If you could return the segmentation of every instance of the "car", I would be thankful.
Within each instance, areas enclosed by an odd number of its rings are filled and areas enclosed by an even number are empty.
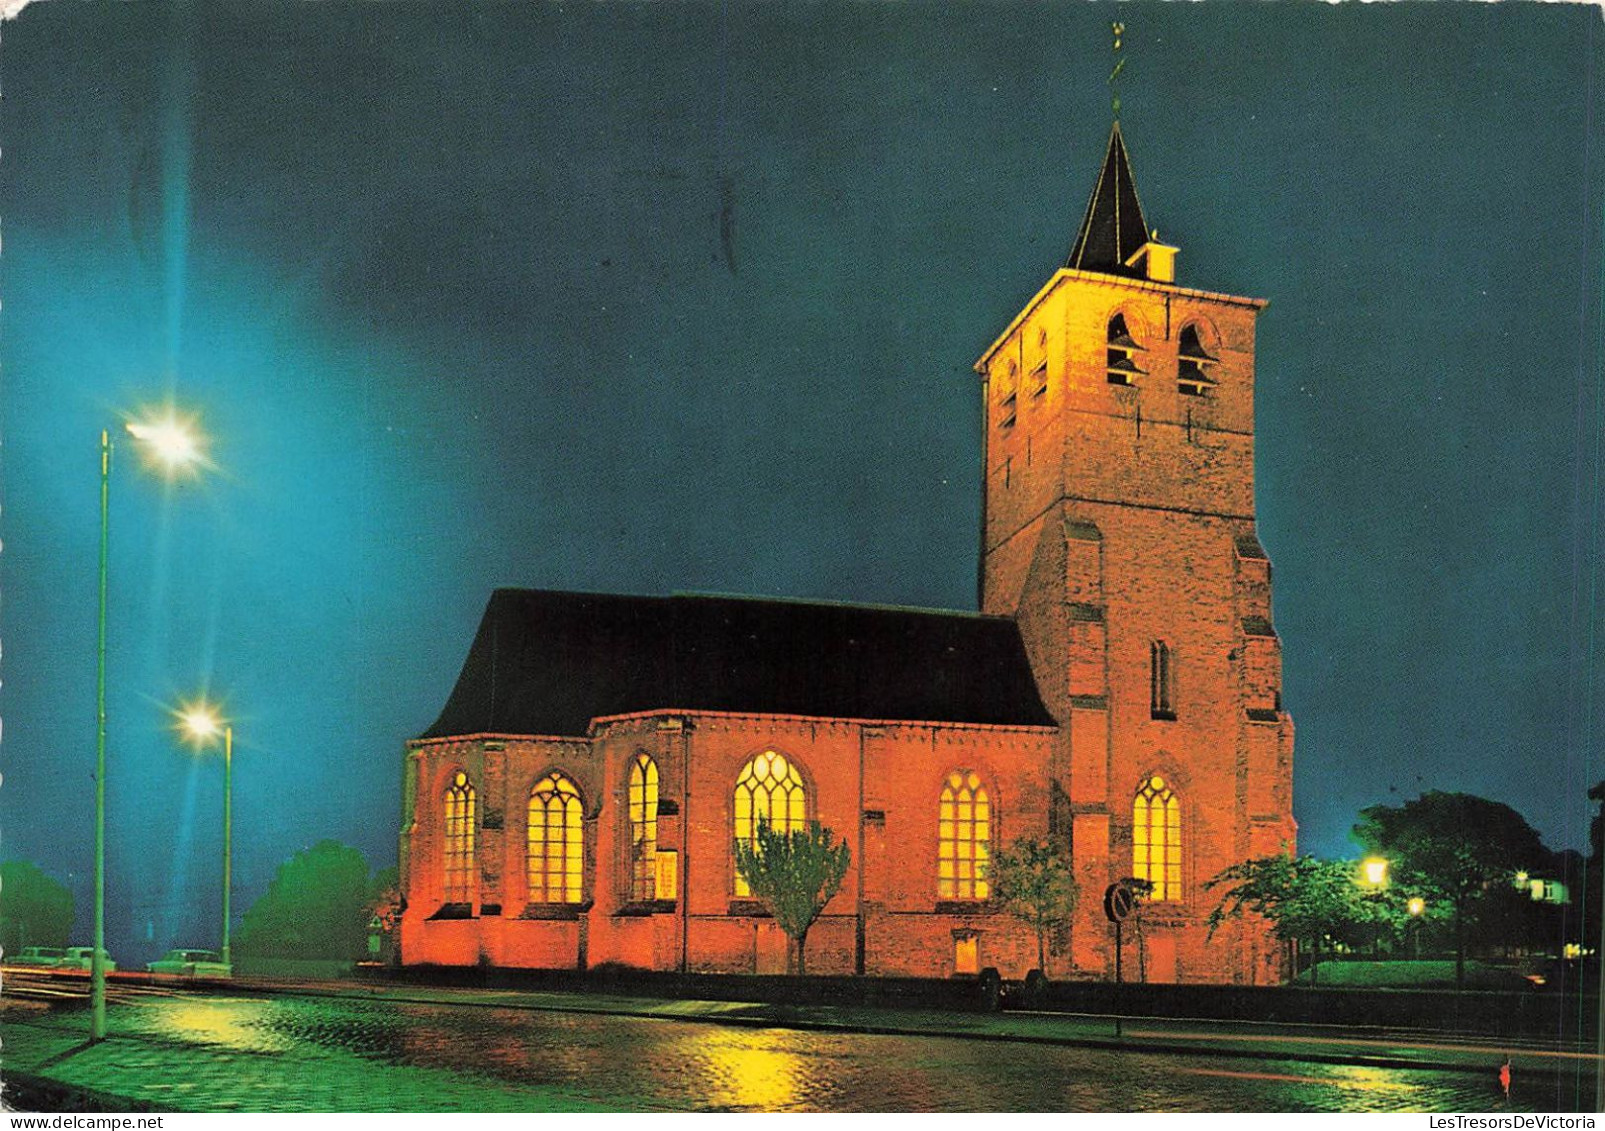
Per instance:
[[[60,965],[66,956],[66,949],[49,947],[24,947],[10,961],[15,965],[53,968]]]
[[[146,964],[147,971],[154,974],[164,974],[195,978],[226,978],[232,975],[232,966],[224,963],[217,952],[203,949],[178,948],[170,950],[160,960]]]
[[[89,971],[92,969],[92,957],[95,949],[89,946],[67,947],[64,958],[58,963],[58,968]],[[105,972],[110,972],[116,970],[116,964],[103,949],[101,953]]]

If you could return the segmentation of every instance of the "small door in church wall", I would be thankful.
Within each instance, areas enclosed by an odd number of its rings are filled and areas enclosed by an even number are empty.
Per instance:
[[[980,969],[979,948],[979,937],[975,933],[955,936],[955,951],[954,970],[955,974],[978,974]]]
[[[1150,983],[1173,983],[1177,981],[1177,957],[1176,938],[1171,933],[1155,931],[1149,934],[1145,940],[1146,954],[1146,981]]]

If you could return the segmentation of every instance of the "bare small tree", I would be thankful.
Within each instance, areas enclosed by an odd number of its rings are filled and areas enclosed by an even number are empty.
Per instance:
[[[794,946],[796,974],[805,973],[804,952],[808,931],[840,887],[850,862],[850,851],[845,843],[836,843],[833,833],[816,821],[810,821],[807,828],[778,833],[765,817],[759,819],[752,844],[738,839],[735,843],[735,865],[756,898],[765,905]]]
[[[1071,859],[1067,850],[1053,841],[1021,839],[1010,848],[994,855],[988,866],[988,875],[993,891],[1009,911],[1032,927],[1037,938],[1038,968],[1046,974],[1047,937],[1052,929],[1071,920],[1079,900],[1079,886],[1074,878]]]

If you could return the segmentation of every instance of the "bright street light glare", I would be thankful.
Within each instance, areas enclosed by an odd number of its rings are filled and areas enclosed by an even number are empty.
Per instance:
[[[201,742],[214,738],[222,733],[224,725],[213,708],[205,703],[187,705],[174,712],[183,731],[194,741]]]
[[[192,422],[169,415],[162,419],[147,421],[130,421],[126,423],[126,431],[138,441],[153,460],[171,474],[203,464],[202,441]]]

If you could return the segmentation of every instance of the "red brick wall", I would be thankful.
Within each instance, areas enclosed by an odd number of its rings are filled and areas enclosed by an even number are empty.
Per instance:
[[[404,837],[410,862],[402,937],[403,962],[461,964],[482,961],[504,966],[571,967],[579,965],[582,936],[585,963],[671,969],[696,971],[767,972],[785,968],[786,942],[766,916],[753,914],[733,897],[733,789],[743,765],[766,748],[778,750],[797,766],[807,788],[809,813],[848,843],[853,859],[843,884],[806,940],[808,970],[824,973],[898,973],[941,976],[953,973],[956,931],[978,933],[981,961],[1017,978],[1035,963],[1034,940],[1019,922],[996,906],[937,907],[937,810],[944,779],[955,769],[980,774],[994,808],[993,847],[1045,832],[1052,730],[695,714],[639,716],[602,723],[589,741],[510,739],[484,739],[412,744],[419,770],[414,822]],[[524,866],[525,804],[530,786],[556,765],[580,787],[586,805],[587,899],[575,920],[527,919]],[[658,847],[679,853],[678,899],[651,909],[630,904],[626,770],[640,750],[654,757],[660,774],[660,797],[679,811],[659,818]],[[502,829],[481,830],[481,888],[470,921],[431,920],[441,905],[443,799],[446,785],[459,768],[473,779],[483,816],[501,812]],[[484,914],[500,898],[501,914]]]

